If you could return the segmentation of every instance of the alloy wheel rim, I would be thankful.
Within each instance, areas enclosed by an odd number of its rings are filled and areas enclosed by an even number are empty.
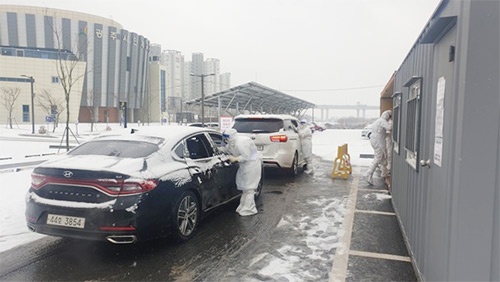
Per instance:
[[[177,218],[179,230],[182,235],[187,236],[193,232],[197,222],[197,206],[195,200],[190,196],[188,196],[183,198],[179,206],[177,214]]]

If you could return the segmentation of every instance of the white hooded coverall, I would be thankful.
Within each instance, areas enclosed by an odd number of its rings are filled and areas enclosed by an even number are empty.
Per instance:
[[[239,164],[239,168],[236,175],[236,181],[237,189],[242,191],[242,195],[240,199],[240,203],[236,210],[241,216],[245,216],[252,215],[257,213],[254,196],[257,188],[261,179],[262,162],[261,157],[257,150],[257,148],[254,143],[249,137],[238,135],[235,129],[228,129],[224,131],[224,135],[229,135],[227,148],[230,154],[237,158]]]
[[[312,155],[312,132],[308,125],[306,124],[302,124],[299,128],[299,132],[298,133],[301,139],[301,143],[302,155],[305,161],[306,161],[307,167],[306,173],[313,172]]]
[[[372,131],[370,139],[370,142],[374,150],[374,158],[366,174],[367,180],[368,183],[373,184],[373,173],[380,163],[381,167],[381,176],[384,177],[388,174],[387,165],[387,157],[386,136],[386,132],[391,130],[392,126],[389,120],[391,117],[391,112],[392,111],[388,110],[383,112],[379,118],[372,124]]]

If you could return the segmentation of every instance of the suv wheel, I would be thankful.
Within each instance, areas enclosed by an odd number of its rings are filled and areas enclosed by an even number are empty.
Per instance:
[[[294,158],[292,162],[292,166],[289,169],[289,175],[293,177],[298,175],[298,158],[297,151],[294,155]]]
[[[263,184],[264,174],[264,170],[262,169],[261,177],[260,181],[256,190],[256,192],[254,196],[255,196],[255,199],[259,198],[261,196],[262,192]]]

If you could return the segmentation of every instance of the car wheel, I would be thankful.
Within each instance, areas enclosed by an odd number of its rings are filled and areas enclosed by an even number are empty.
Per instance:
[[[293,177],[298,175],[298,160],[297,151],[294,156],[294,158],[292,162],[292,166],[289,169],[289,175]]]
[[[370,139],[371,135],[371,133],[368,133],[367,136],[368,139]]]
[[[199,222],[199,205],[198,200],[194,193],[190,191],[184,191],[179,198],[174,208],[172,217],[174,222],[173,226],[174,226],[173,236],[179,241],[184,241],[188,240],[193,237]]]
[[[255,199],[256,199],[260,197],[262,193],[263,184],[264,174],[264,169],[262,168],[261,178],[258,185],[257,190],[256,188]]]

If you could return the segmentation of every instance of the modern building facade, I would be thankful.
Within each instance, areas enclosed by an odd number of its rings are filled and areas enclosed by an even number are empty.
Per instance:
[[[168,74],[167,66],[161,62],[161,46],[154,44],[151,47],[149,67],[149,87],[150,91],[147,96],[143,105],[143,109],[147,114],[146,118],[141,121],[147,123],[154,122],[162,122],[160,123],[168,122],[167,99],[167,72]]]
[[[204,66],[204,54],[202,53],[192,53],[191,67],[190,70],[191,71],[189,74],[191,77],[190,82],[191,80],[191,93],[189,93],[187,98],[188,100],[195,99],[201,97],[202,89],[202,85],[201,78],[197,76],[199,76],[204,74],[205,67]]]
[[[86,68],[83,75],[75,86],[74,92],[80,92],[70,99],[78,100],[79,108],[69,110],[78,115],[71,117],[72,121],[116,122],[123,118],[123,113],[127,112],[127,120],[132,121],[139,120],[147,115],[146,111],[141,110],[149,90],[148,77],[148,62],[150,46],[149,40],[143,36],[125,29],[118,23],[108,19],[83,13],[48,8],[10,5],[1,5],[0,10],[0,47],[2,51],[0,57],[7,56],[11,57],[8,63],[15,65],[21,64],[29,58],[34,58],[29,60],[43,60],[52,61],[44,71],[50,73],[51,78],[57,75],[57,70],[51,71],[50,65],[55,68],[54,60],[58,60],[57,54],[64,53],[73,54],[78,60],[80,65],[84,64]],[[2,77],[20,77],[19,71],[2,64]],[[36,92],[46,88],[52,82],[46,78],[39,79],[34,75]],[[30,70],[30,65],[26,64],[23,72],[40,75],[34,67]],[[126,102],[127,111],[119,108],[120,102]],[[35,105],[36,111],[40,111]]]
[[[74,60],[78,64],[75,82],[70,95],[70,122],[121,122],[126,120],[130,122],[150,122],[177,121],[178,113],[185,112],[189,114],[191,120],[195,121],[200,109],[193,107],[187,108],[184,102],[201,97],[202,89],[202,81],[201,76],[209,73],[214,75],[203,77],[203,93],[207,95],[230,88],[230,73],[220,74],[220,60],[213,58],[205,60],[203,53],[193,53],[190,61],[185,61],[184,56],[179,50],[163,50],[161,45],[151,43],[143,36],[125,29],[115,21],[100,17],[78,12],[38,7],[10,5],[0,5],[0,87],[19,88],[21,94],[11,114],[16,122],[31,122],[30,81],[24,75],[34,78],[34,115],[36,123],[42,123],[52,114],[37,93],[43,93],[59,103],[65,97],[56,66],[57,59],[63,56]],[[9,119],[9,113],[2,111],[0,115],[1,120]],[[65,110],[62,104],[56,108],[59,114]],[[59,121],[64,121],[64,115],[59,115]]]
[[[206,76],[204,80],[204,95],[208,95],[219,92],[220,90],[220,62],[218,59],[212,58],[208,58],[205,60],[204,67],[204,74],[211,74],[213,75]]]
[[[394,205],[420,278],[425,281],[500,281],[500,81],[500,2],[485,0],[443,0],[439,5],[394,76],[393,95],[393,138],[394,142],[391,192]]]
[[[228,89],[231,88],[231,74],[229,73],[222,73],[220,76],[220,90],[218,91],[223,91]]]

